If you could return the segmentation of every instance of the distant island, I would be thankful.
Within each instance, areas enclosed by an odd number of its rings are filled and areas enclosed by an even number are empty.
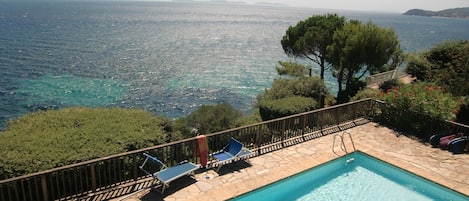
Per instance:
[[[430,17],[441,17],[460,18],[469,18],[469,7],[462,7],[464,8],[459,8],[447,9],[439,11],[430,11],[419,9],[413,9],[406,11],[408,12],[403,13],[403,15],[425,16]]]

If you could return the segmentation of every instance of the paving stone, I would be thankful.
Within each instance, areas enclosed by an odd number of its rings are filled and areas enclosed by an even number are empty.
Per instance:
[[[200,182],[196,182],[195,185],[203,192],[210,190],[212,187],[213,186],[209,183],[204,181],[198,181]],[[179,193],[174,193],[177,194]]]

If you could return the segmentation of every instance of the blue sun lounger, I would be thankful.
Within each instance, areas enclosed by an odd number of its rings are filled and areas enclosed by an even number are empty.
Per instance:
[[[150,175],[162,184],[162,189],[161,193],[164,193],[165,188],[169,187],[169,183],[183,176],[188,175],[193,175],[195,170],[199,169],[199,166],[193,163],[185,161],[175,166],[169,167],[168,167],[159,160],[157,158],[145,153],[142,154],[146,156],[146,158],[140,167],[141,170]],[[153,173],[145,169],[145,164],[149,161],[160,168],[159,171]]]
[[[216,160],[213,166],[217,166],[217,172],[221,167],[222,165],[234,162],[234,161],[247,159],[252,155],[252,151],[246,148],[245,148],[243,144],[237,140],[233,138],[231,138],[229,144],[226,146],[221,150],[214,153],[209,156],[213,157]]]

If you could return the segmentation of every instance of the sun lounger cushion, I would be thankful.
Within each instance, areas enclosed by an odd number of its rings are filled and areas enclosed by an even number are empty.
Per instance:
[[[236,140],[232,138],[230,141],[230,143],[222,150],[218,152],[213,154],[212,156],[216,158],[218,162],[229,160],[235,158],[241,151],[243,147],[243,144]]]
[[[445,149],[447,149],[450,141],[456,138],[463,136],[461,133],[457,133],[459,134],[455,134],[446,136],[440,138],[440,142],[439,144],[440,148]]]
[[[173,180],[178,178],[178,176],[182,175],[186,175],[192,172],[197,169],[198,169],[198,166],[192,163],[187,162],[183,162],[183,163],[165,169],[153,174],[153,176],[157,177],[161,182],[167,183],[173,181]]]
[[[179,178],[186,175],[191,174],[196,170],[199,169],[199,166],[193,163],[192,163],[185,161],[174,166],[170,167],[168,167],[155,157],[152,156],[148,154],[144,153],[144,156],[146,156],[146,158],[143,163],[140,167],[140,169],[162,183],[162,192],[168,187],[170,182]],[[159,170],[159,171],[155,172],[151,172],[145,168],[145,163],[150,162],[154,165],[158,166]]]
[[[448,149],[455,154],[461,154],[466,152],[467,150],[464,149],[466,148],[468,141],[469,143],[469,137],[465,136],[466,137],[462,137],[456,138],[449,142]]]
[[[233,155],[227,152],[218,152],[220,153],[213,154],[213,158],[214,156],[217,160],[218,161],[223,161],[228,160],[234,157]]]
[[[245,159],[249,158],[252,154],[252,153],[249,149],[245,148],[243,144],[237,140],[233,138],[231,138],[229,144],[224,148],[221,150],[210,155],[216,159],[215,166],[218,166],[217,170],[219,170],[223,164],[225,164],[241,159]]]

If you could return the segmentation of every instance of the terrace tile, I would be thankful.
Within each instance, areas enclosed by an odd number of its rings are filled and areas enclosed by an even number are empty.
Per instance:
[[[157,191],[149,188],[115,200],[129,201],[162,200],[225,200],[242,194],[271,183],[293,175],[329,161],[339,157],[331,150],[335,133],[304,142],[249,159],[250,164],[241,161],[223,166],[218,174],[212,169],[205,170],[195,176],[197,182],[187,185],[180,186],[177,181],[172,182],[168,190],[163,196]],[[428,143],[398,133],[386,127],[381,126],[376,123],[371,122],[346,130],[351,134],[356,148],[361,151],[387,162],[467,195],[469,195],[469,154],[453,154],[448,151],[430,147]],[[346,150],[353,150],[351,142],[345,137]],[[335,152],[341,155],[345,154],[336,142]]]

